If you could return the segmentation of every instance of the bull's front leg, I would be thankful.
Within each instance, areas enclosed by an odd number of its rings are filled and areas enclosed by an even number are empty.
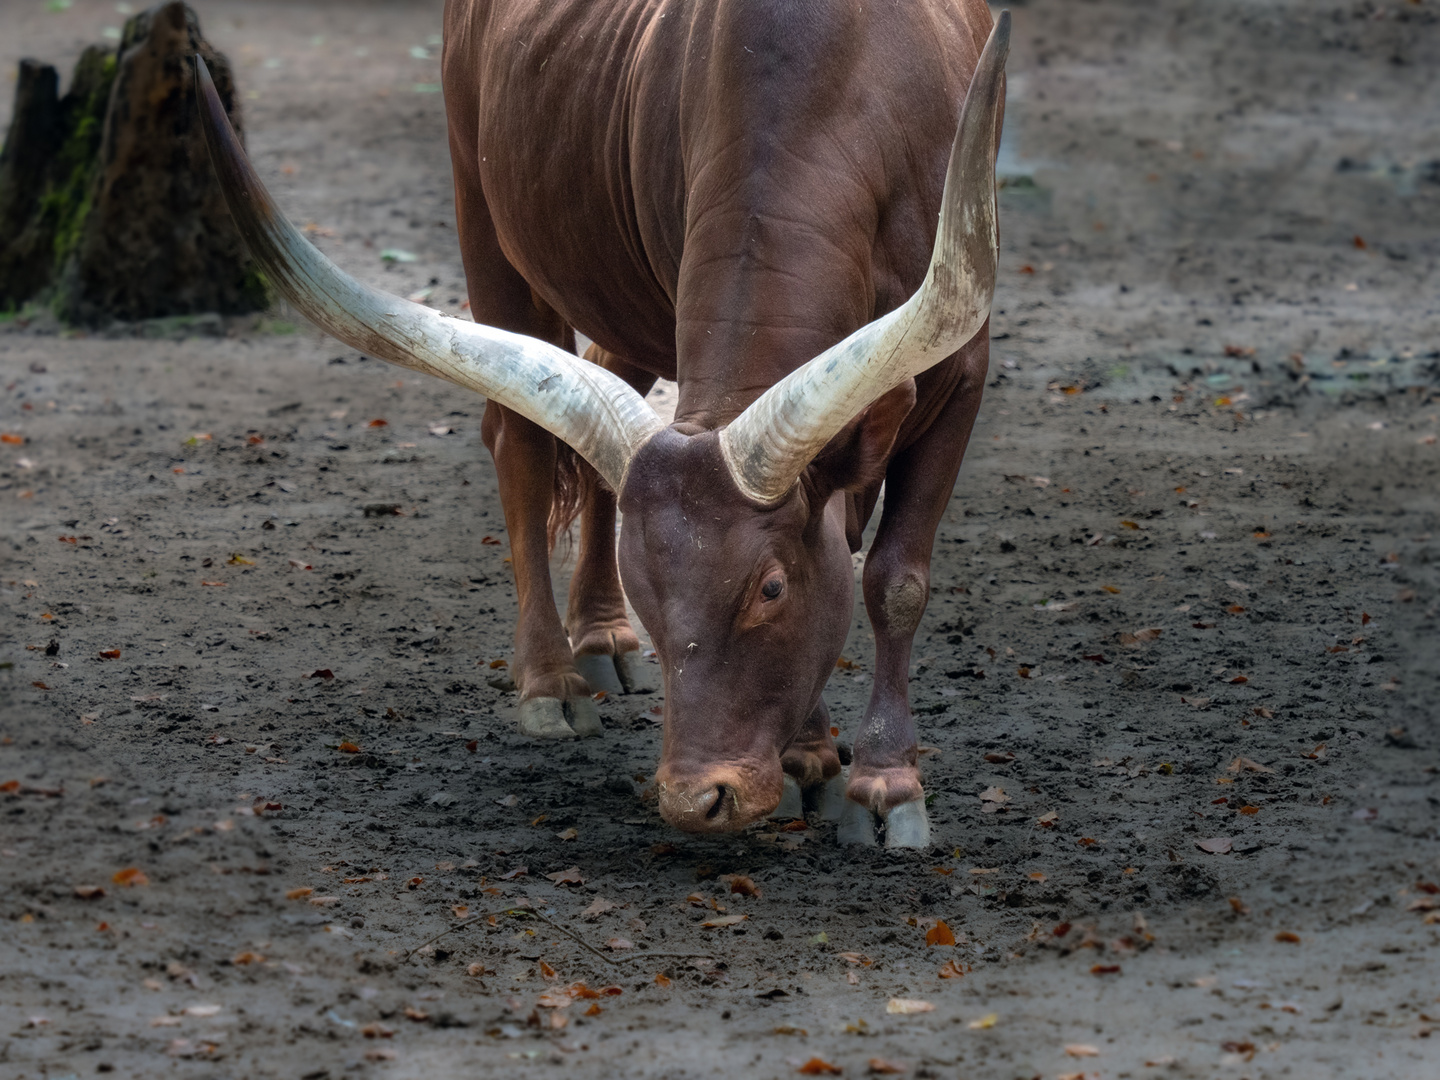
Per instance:
[[[827,819],[840,817],[844,788],[838,751],[832,736],[830,713],[824,701],[820,699],[794,739],[782,752],[781,762],[784,773],[782,801],[770,817],[777,819],[802,818],[807,808],[817,810]]]
[[[516,718],[521,734],[550,739],[597,735],[603,730],[585,678],[577,671],[568,639],[555,605],[550,574],[547,523],[553,498],[556,446],[554,436],[520,415],[490,401],[484,416],[481,433],[495,463],[517,590],[518,610],[512,678],[522,697]]]
[[[915,724],[908,702],[908,678],[913,639],[928,601],[931,558],[935,534],[949,501],[978,408],[988,367],[988,322],[974,340],[951,359],[918,379],[917,400],[945,400],[937,416],[914,442],[894,458],[887,469],[884,511],[863,572],[863,595],[876,640],[875,680],[863,723],[856,738],[846,793],[850,804],[838,830],[841,842],[874,843],[873,816],[884,819],[888,847],[924,847],[929,845],[929,825],[919,767]]]

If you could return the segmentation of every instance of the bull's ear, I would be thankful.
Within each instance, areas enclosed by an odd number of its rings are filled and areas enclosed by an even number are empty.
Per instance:
[[[853,422],[836,435],[809,465],[807,478],[818,497],[817,505],[822,504],[836,490],[860,492],[879,484],[902,424],[916,403],[916,387],[913,379],[907,379],[874,402]]]

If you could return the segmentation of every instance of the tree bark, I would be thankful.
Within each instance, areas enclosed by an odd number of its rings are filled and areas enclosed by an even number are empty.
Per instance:
[[[155,6],[127,21],[118,50],[90,49],[82,56],[65,98],[57,99],[55,69],[32,61],[23,61],[13,122],[0,161],[0,311],[32,300],[47,300],[63,320],[83,325],[212,312],[235,314],[264,309],[270,300],[263,278],[254,270],[215,181],[199,124],[194,92],[194,55],[204,57],[236,130],[241,131],[233,74],[227,59],[204,41],[196,14],[182,1]]]

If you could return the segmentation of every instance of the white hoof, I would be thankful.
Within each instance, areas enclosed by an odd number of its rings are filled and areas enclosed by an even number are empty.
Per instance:
[[[564,715],[576,735],[583,738],[601,735],[604,731],[596,703],[589,697],[568,698],[564,703]]]
[[[837,821],[843,817],[848,800],[845,796],[847,782],[843,773],[839,773],[825,782],[821,790],[819,810],[822,820]]]
[[[794,778],[787,774],[783,778],[782,797],[776,809],[768,816],[772,819],[785,820],[803,819],[804,815],[802,791]]]
[[[607,654],[582,654],[574,656],[574,663],[577,671],[586,681],[592,693],[604,691],[608,694],[617,695],[625,692],[616,669],[616,660]]]
[[[554,740],[575,738],[578,732],[566,721],[564,704],[559,699],[546,697],[526,699],[520,703],[516,713],[517,726],[520,733],[532,738]]]
[[[659,689],[659,667],[645,660],[639,650],[625,651],[614,657],[614,669],[626,694],[650,693]]]
[[[842,845],[876,846],[874,816],[869,809],[846,799],[845,804],[840,816],[836,834],[837,842]]]
[[[885,847],[926,849],[930,843],[930,828],[924,798],[894,806],[885,816],[886,832]]]

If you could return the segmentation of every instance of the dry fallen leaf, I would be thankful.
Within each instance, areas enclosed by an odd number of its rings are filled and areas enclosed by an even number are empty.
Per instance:
[[[1087,1044],[1066,1044],[1063,1049],[1068,1056],[1077,1057],[1097,1057],[1101,1054],[1097,1047]]]
[[[1232,852],[1233,838],[1229,837],[1217,837],[1194,842],[1200,850],[1213,854],[1225,854]]]
[[[931,1002],[915,999],[892,998],[887,1002],[886,1013],[896,1015],[913,1015],[931,1012],[935,1007]]]
[[[942,920],[937,920],[935,924],[929,928],[926,934],[926,942],[928,946],[952,946],[956,944],[956,939],[950,927]]]
[[[311,895],[315,890],[310,887],[302,887],[288,890],[285,897],[290,900],[294,900],[303,899]]]
[[[567,885],[574,886],[583,885],[585,880],[578,866],[545,875],[543,875],[557,885]]]
[[[1117,639],[1120,644],[1129,647],[1138,647],[1158,639],[1164,632],[1159,628],[1146,628],[1133,633],[1121,632]]]
[[[873,1057],[868,1060],[868,1070],[871,1074],[882,1075],[903,1075],[909,1070],[905,1064],[877,1057]]]
[[[630,949],[634,947],[632,942],[627,939],[619,937],[613,937],[606,942],[607,947],[613,951],[622,951]]]
[[[663,973],[657,973],[654,977],[654,983],[662,988],[667,988],[672,985],[672,980]]]
[[[1274,936],[1277,942],[1296,944],[1301,942],[1300,936],[1290,931],[1280,931]]]
[[[730,893],[758,898],[762,897],[761,891],[750,877],[743,875],[736,874],[732,875],[720,875],[719,880],[728,883]]]
[[[748,915],[742,914],[732,914],[705,921],[701,923],[702,927],[707,928],[722,928],[732,926],[748,919]]]
[[[813,1057],[795,1070],[799,1073],[806,1075],[841,1075],[844,1070],[840,1067],[829,1063],[818,1057]]]
[[[1265,774],[1275,772],[1275,770],[1243,756],[1237,756],[1227,768],[1227,772],[1236,773],[1246,771]]]
[[[106,891],[102,886],[90,885],[78,885],[74,887],[74,894],[79,898],[87,900],[99,899],[106,896]]]
[[[975,1030],[987,1030],[993,1028],[998,1021],[998,1013],[992,1012],[968,1023],[968,1028]]]
[[[966,965],[962,963],[958,963],[954,960],[950,960],[939,969],[938,976],[943,979],[959,978],[968,974],[971,969]]]
[[[588,907],[581,912],[582,917],[593,919],[618,907],[616,903],[602,897],[597,896]]]
[[[1095,964],[1090,969],[1090,974],[1095,975],[1121,974],[1121,967],[1117,964]]]
[[[112,876],[112,880],[116,885],[129,886],[140,886],[149,884],[148,876],[137,867],[128,867],[117,872]]]

